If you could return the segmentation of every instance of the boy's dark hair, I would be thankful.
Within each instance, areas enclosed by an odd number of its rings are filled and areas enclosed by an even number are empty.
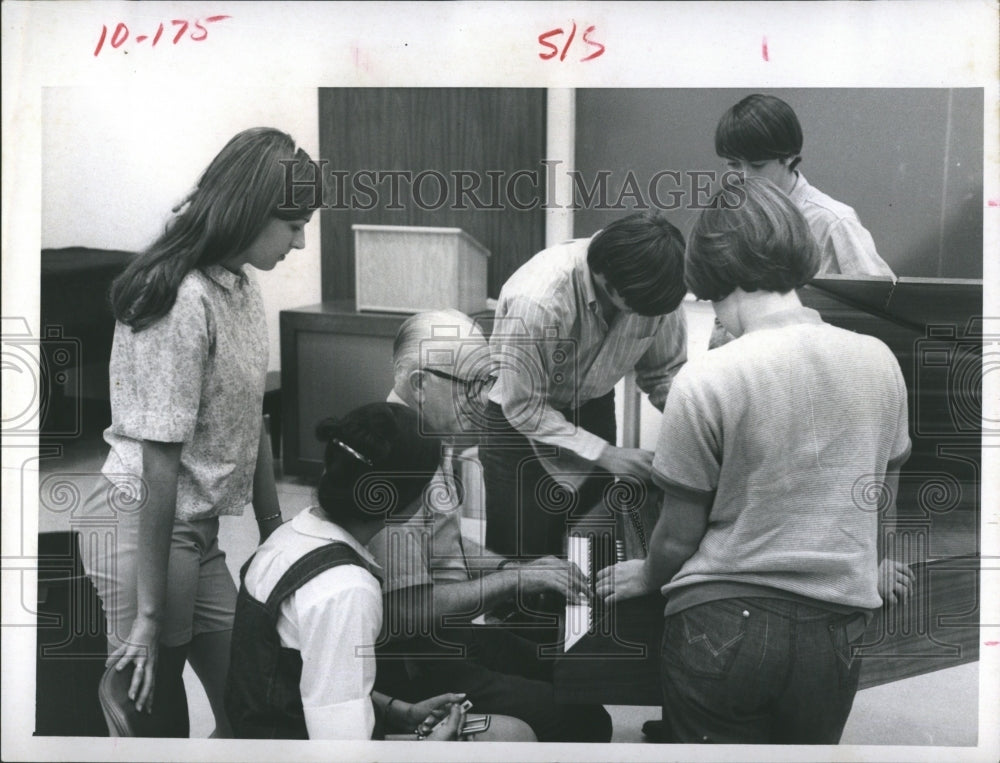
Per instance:
[[[795,157],[788,168],[793,169],[801,160],[800,154],[803,142],[802,129],[794,110],[784,101],[774,96],[761,94],[753,94],[743,99],[725,112],[718,122],[715,134],[715,151],[721,157],[740,159],[751,162]]]
[[[791,200],[767,179],[751,177],[718,191],[698,217],[688,243],[685,259],[686,285],[698,299],[720,301],[740,287],[747,292],[760,290],[785,293],[808,282],[818,271],[820,263],[818,246],[803,216]],[[744,201],[735,207],[726,204],[727,194],[738,193]]]
[[[680,231],[662,216],[646,212],[640,212],[614,221],[596,235],[589,245],[587,258],[588,266],[592,273],[603,275],[632,311],[645,316],[654,316],[667,314],[676,310],[687,292],[684,283],[684,240]]]
[[[421,433],[418,413],[406,406],[388,403],[376,403],[359,407],[338,420],[331,418],[321,421],[316,428],[317,438],[326,443],[324,458],[324,470],[317,490],[320,507],[331,520],[338,523],[348,520],[370,521],[389,517],[393,511],[401,511],[419,498],[439,465],[441,450],[441,440]]]

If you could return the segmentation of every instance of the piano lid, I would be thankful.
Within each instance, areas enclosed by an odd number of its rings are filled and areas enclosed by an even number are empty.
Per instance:
[[[866,312],[915,328],[922,334],[928,325],[949,324],[958,327],[959,332],[976,327],[970,325],[970,320],[982,315],[982,279],[961,279],[901,277],[894,282],[887,276],[862,277],[830,274],[825,274],[814,279],[805,288],[814,288],[839,301]]]

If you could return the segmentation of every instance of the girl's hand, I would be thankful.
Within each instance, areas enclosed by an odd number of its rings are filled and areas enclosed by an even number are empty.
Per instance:
[[[433,741],[453,741],[459,739],[458,734],[464,722],[465,712],[462,708],[460,703],[455,703],[450,705],[449,711],[445,721],[435,728],[427,735],[426,739]]]
[[[615,602],[644,595],[652,592],[645,579],[645,559],[636,559],[617,563],[598,572],[595,586],[597,595],[607,602]]]
[[[407,710],[407,719],[411,726],[416,728],[418,734],[427,736],[439,721],[449,716],[451,707],[462,703],[466,695],[462,693],[448,693],[423,700],[417,703],[411,704]]]
[[[108,660],[108,665],[114,665],[116,671],[123,671],[130,663],[135,665],[128,693],[129,700],[135,701],[136,710],[141,712],[145,709],[147,713],[152,713],[155,685],[155,678],[158,654],[158,643],[160,627],[157,621],[140,615],[136,618],[125,644],[118,648]]]
[[[895,605],[902,602],[912,593],[915,586],[915,575],[906,564],[886,558],[880,564],[878,570],[878,592],[884,602]]]

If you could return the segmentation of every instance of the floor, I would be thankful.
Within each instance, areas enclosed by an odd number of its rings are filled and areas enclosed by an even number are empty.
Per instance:
[[[977,736],[979,685],[979,662],[975,662],[859,691],[841,743],[855,745],[926,745],[957,746],[976,745]],[[231,572],[236,576],[240,565],[254,551],[258,532],[251,512],[239,518],[226,518],[221,522],[220,545],[226,552]],[[609,710],[614,724],[613,742],[640,743],[645,741],[640,729],[645,721],[659,717],[659,707],[631,706],[610,706]],[[67,447],[62,458],[42,462],[41,472],[79,473],[99,469],[101,460],[100,442],[90,442]],[[208,737],[213,726],[207,700],[193,672],[189,668],[185,675],[190,705],[192,737]],[[279,479],[278,490],[284,516],[289,517],[312,503],[312,488],[296,478]],[[67,529],[68,512],[51,513],[39,517],[39,531]],[[475,531],[474,523],[467,529]]]

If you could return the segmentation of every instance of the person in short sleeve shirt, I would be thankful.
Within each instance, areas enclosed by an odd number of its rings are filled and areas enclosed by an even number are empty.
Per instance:
[[[110,366],[111,399],[115,417],[105,436],[112,448],[106,470],[110,473],[134,473],[141,462],[142,441],[184,442],[178,476],[177,519],[191,520],[241,514],[252,498],[252,485],[260,436],[260,416],[247,416],[246,411],[260,411],[268,359],[264,310],[259,287],[245,268],[235,273],[217,264],[189,273],[182,282],[171,312],[144,331],[135,332],[123,322],[117,325]]]
[[[441,442],[422,430],[418,413],[404,405],[376,402],[353,410],[341,419],[325,419],[317,425],[317,435],[325,445],[316,506],[305,509],[267,538],[244,568],[236,610],[232,665],[227,683],[226,708],[239,738],[348,740],[426,738],[431,740],[536,741],[528,725],[514,718],[492,714],[476,732],[465,731],[463,699],[479,706],[478,697],[450,690],[413,703],[375,690],[375,650],[384,622],[380,581],[385,572],[364,546],[389,523],[406,522],[421,506],[420,498],[437,470]],[[442,680],[453,681],[446,669]]]
[[[743,198],[740,205],[705,210],[698,219],[686,252],[686,283],[698,299],[710,299],[721,323],[737,339],[689,363],[676,377],[665,408],[653,464],[653,479],[666,494],[646,560],[622,563],[599,574],[599,593],[612,601],[659,589],[666,599],[661,665],[665,723],[674,742],[837,744],[853,702],[860,666],[852,651],[874,610],[888,597],[907,594],[913,578],[906,567],[878,557],[879,508],[862,499],[872,486],[894,496],[899,469],[910,453],[905,385],[895,356],[880,340],[830,326],[800,303],[794,290],[815,274],[819,251],[800,212],[771,181],[752,177],[732,188]]]
[[[408,521],[389,523],[370,540],[367,547],[384,572],[385,620],[412,626],[388,631],[380,656],[377,686],[387,694],[412,697],[421,692],[467,691],[479,711],[514,716],[529,724],[540,742],[607,742],[611,737],[611,718],[601,704],[557,703],[551,661],[540,657],[536,642],[502,621],[519,598],[544,592],[568,599],[585,597],[590,589],[576,564],[551,556],[525,562],[500,556],[462,532],[463,506],[482,492],[474,446],[484,425],[483,410],[496,373],[489,346],[476,322],[463,313],[451,309],[427,311],[410,316],[399,328],[393,346],[394,385],[387,402],[405,406],[419,414],[422,432],[442,437],[439,467],[418,500],[419,508]]]
[[[272,128],[253,128],[235,135],[212,161],[159,238],[133,260],[112,285],[110,297],[116,323],[109,370],[112,420],[104,436],[111,450],[84,508],[92,516],[114,517],[114,543],[85,545],[83,561],[104,603],[108,624],[109,670],[131,670],[128,693],[137,710],[152,713],[159,736],[186,736],[182,675],[184,663],[189,661],[207,692],[219,736],[231,735],[223,704],[236,590],[217,541],[219,516],[238,515],[251,503],[263,539],[281,524],[269,442],[262,426],[261,410],[268,360],[266,324],[261,294],[247,267],[269,272],[293,249],[304,248],[304,228],[313,213],[307,188],[285,197],[285,170],[301,175],[310,171],[308,155],[286,134]]]

